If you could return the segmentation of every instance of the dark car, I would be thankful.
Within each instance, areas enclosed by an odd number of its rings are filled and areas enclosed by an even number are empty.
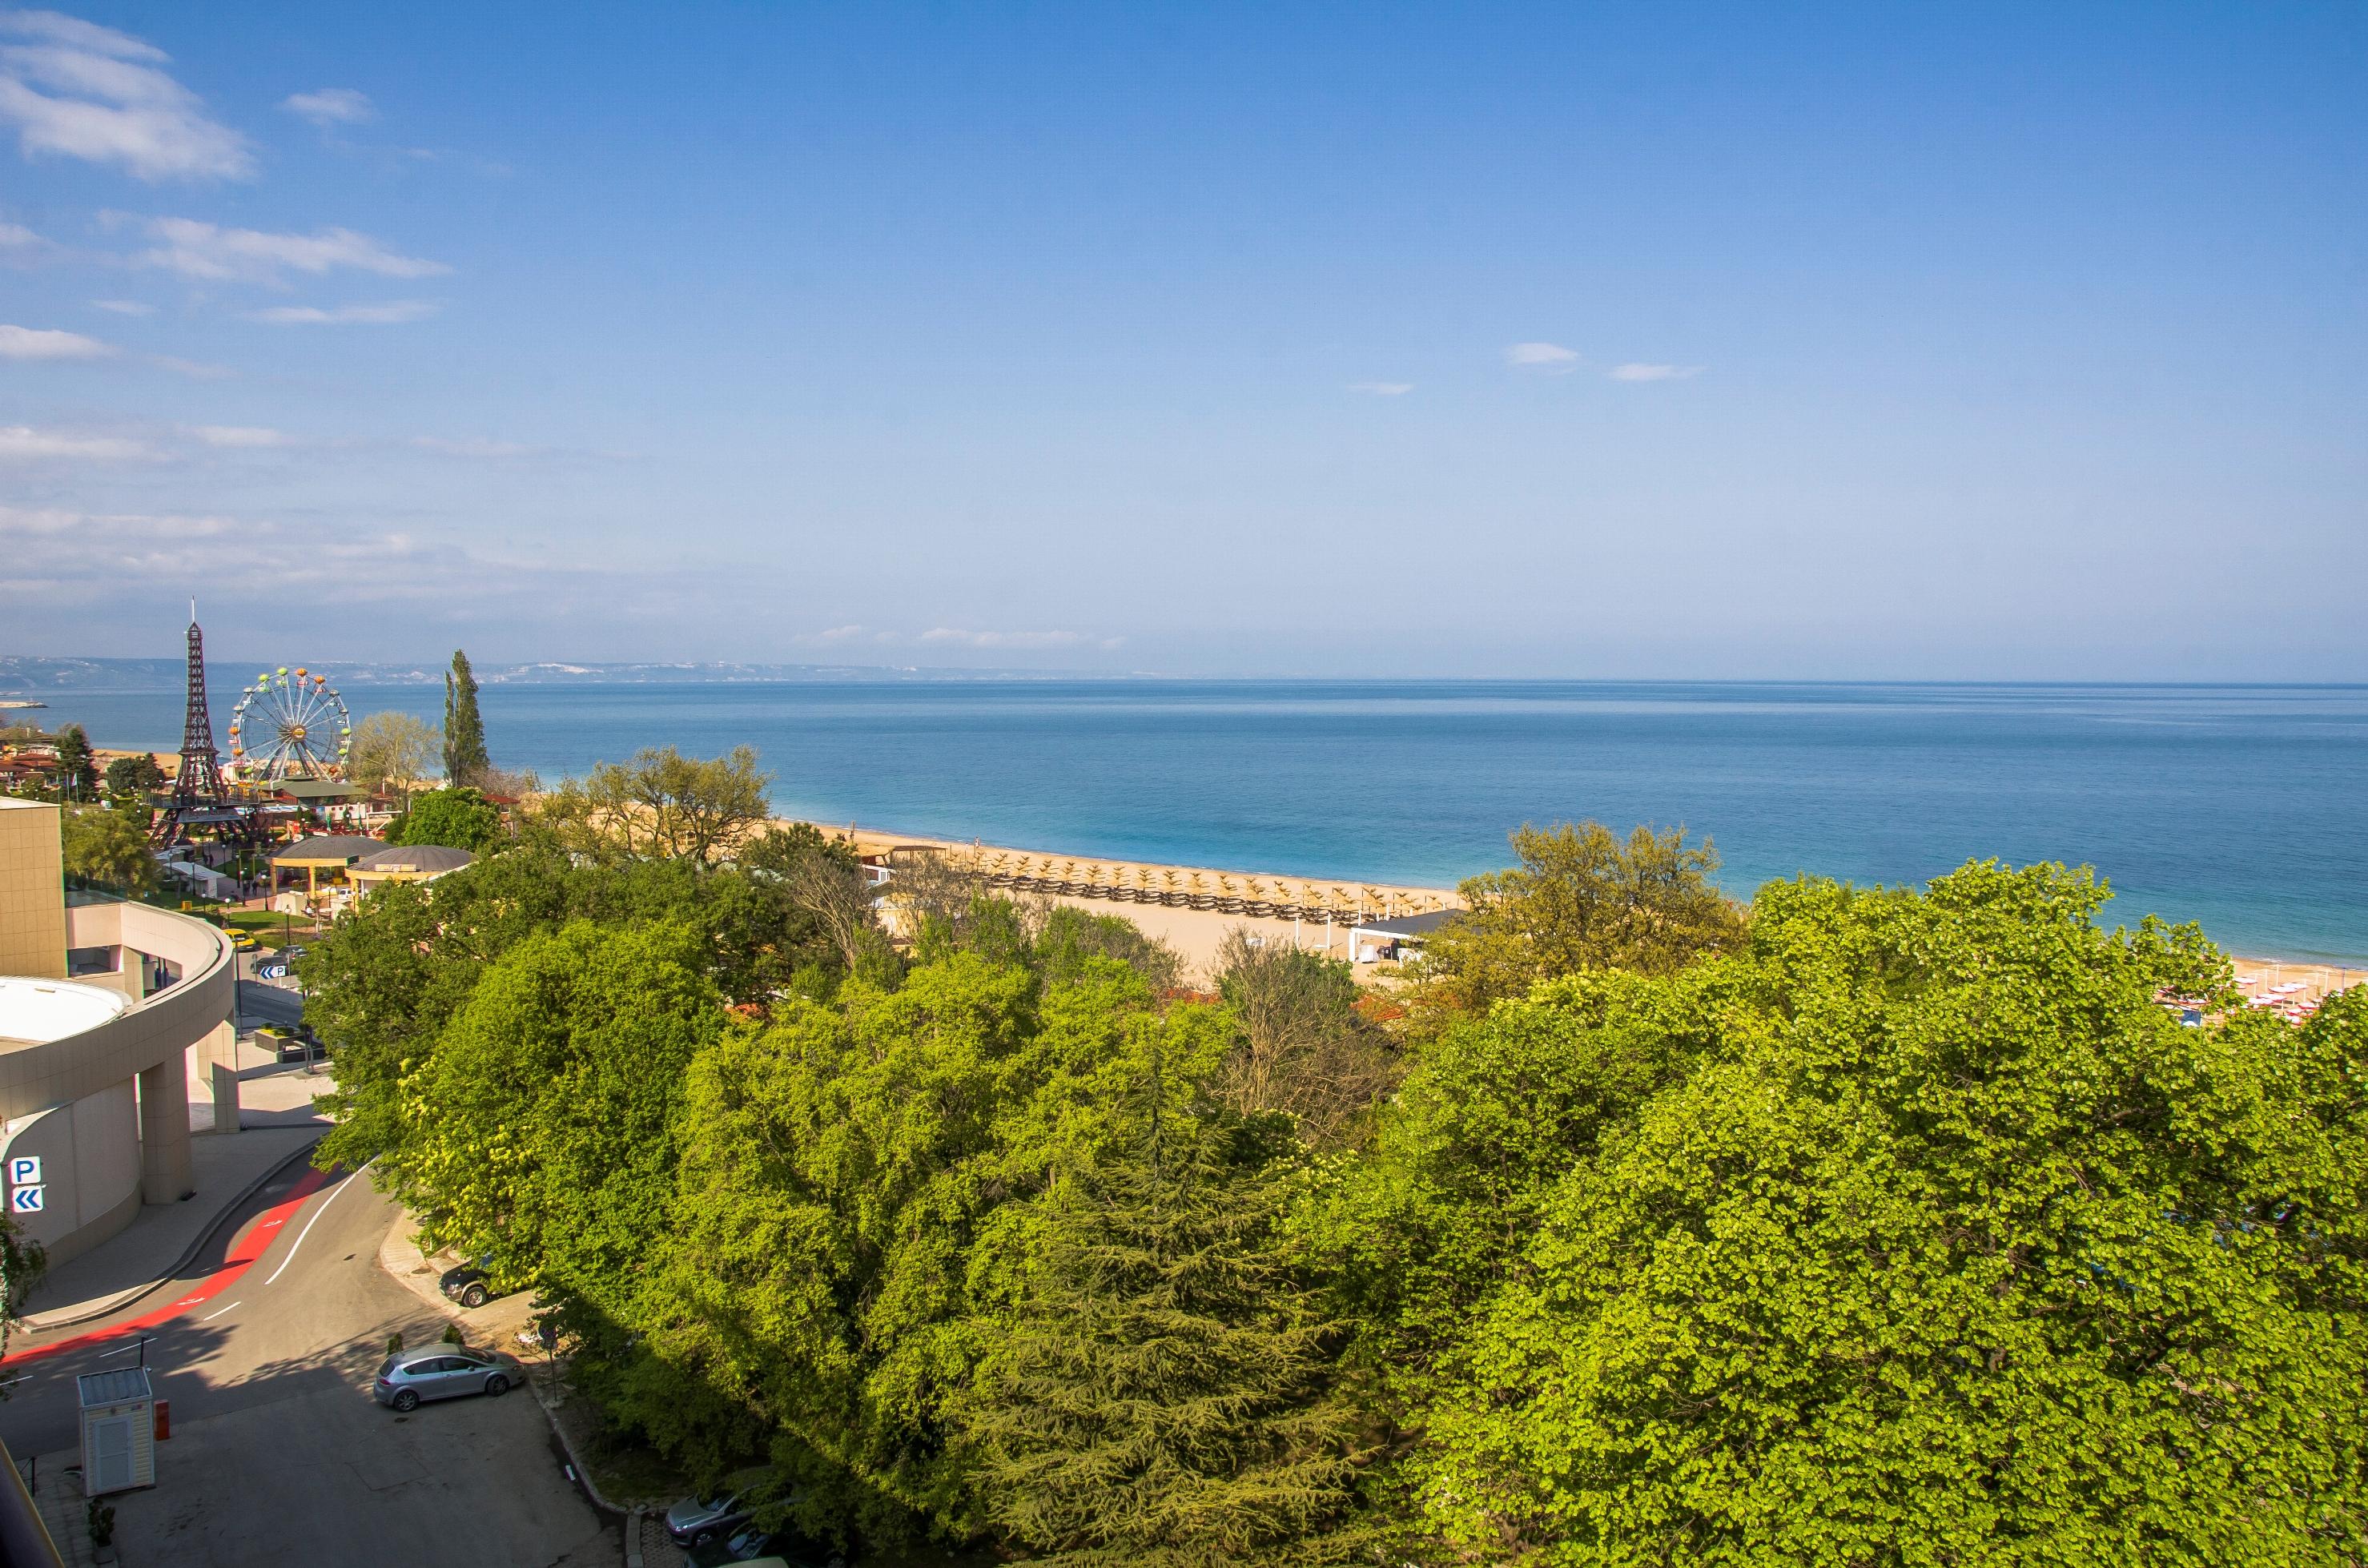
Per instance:
[[[769,1530],[752,1524],[744,1527],[726,1540],[690,1549],[688,1559],[693,1568],[722,1568],[725,1565],[770,1560],[783,1562],[796,1568],[848,1568],[848,1559],[836,1549],[792,1529]]]
[[[664,1519],[669,1539],[677,1546],[689,1548],[705,1547],[731,1537],[747,1526],[749,1516],[739,1496],[729,1492],[684,1499],[668,1509]]]
[[[481,1257],[445,1271],[439,1278],[439,1290],[443,1295],[467,1308],[482,1307],[487,1301],[509,1292],[495,1288],[487,1266],[488,1259]]]

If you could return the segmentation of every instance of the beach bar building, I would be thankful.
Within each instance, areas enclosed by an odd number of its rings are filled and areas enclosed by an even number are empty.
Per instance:
[[[1350,929],[1349,948],[1354,961],[1360,963],[1404,960],[1417,955],[1429,933],[1465,912],[1459,910],[1440,910],[1359,924]]]

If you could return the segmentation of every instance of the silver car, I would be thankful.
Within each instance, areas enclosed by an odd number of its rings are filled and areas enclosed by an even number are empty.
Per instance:
[[[480,1393],[497,1397],[520,1380],[515,1361],[446,1346],[397,1353],[388,1358],[380,1368],[372,1389],[377,1402],[399,1412],[409,1412],[425,1401]]]

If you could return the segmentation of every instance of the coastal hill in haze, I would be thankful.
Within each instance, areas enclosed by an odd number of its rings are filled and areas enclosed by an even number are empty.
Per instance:
[[[1114,678],[1105,672],[708,662],[657,663],[541,663],[476,666],[476,677],[482,685],[629,684],[873,680],[1019,680]],[[178,690],[186,677],[181,658],[83,658],[0,654],[0,696],[25,696],[42,692]],[[307,666],[344,686],[441,685],[447,667],[441,660],[417,662],[325,661]],[[209,658],[209,673],[214,683],[246,678],[249,665],[229,655]]]

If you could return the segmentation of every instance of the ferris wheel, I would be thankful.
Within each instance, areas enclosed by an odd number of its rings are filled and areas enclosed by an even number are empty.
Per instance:
[[[234,781],[248,784],[273,784],[294,779],[342,779],[351,744],[351,717],[336,688],[328,686],[326,676],[303,668],[282,666],[260,676],[243,690],[228,725],[231,756],[229,771]]]

